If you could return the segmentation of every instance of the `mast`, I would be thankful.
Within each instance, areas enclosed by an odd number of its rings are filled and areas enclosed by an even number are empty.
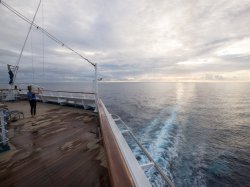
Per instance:
[[[95,84],[94,82],[95,86],[95,103],[96,105],[95,112],[98,112],[98,106],[97,108],[98,100],[98,82],[97,75],[98,67],[97,69],[97,64],[96,62],[94,67],[95,69],[95,82],[94,80]]]

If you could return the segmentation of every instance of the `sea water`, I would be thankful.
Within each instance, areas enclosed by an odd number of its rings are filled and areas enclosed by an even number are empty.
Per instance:
[[[213,187],[222,186],[250,186],[250,83],[100,83],[99,88],[100,96],[111,114],[112,113],[120,116],[126,123],[144,147],[145,147],[162,169],[172,180],[177,187],[182,187],[209,186]],[[74,91],[93,91],[91,84],[83,83],[51,83],[43,85],[48,89]],[[129,135],[124,136],[140,164],[149,162],[145,156]],[[146,169],[146,174],[154,186],[166,186],[154,168]]]
[[[250,186],[250,83],[104,83],[100,85],[100,91],[101,97],[110,112],[119,115],[127,124],[142,144],[149,152],[167,175],[173,180],[176,186],[188,186],[192,187],[197,186]],[[149,162],[128,135],[127,139],[136,157],[140,163],[144,163]],[[146,172],[154,186],[165,186],[153,168]]]

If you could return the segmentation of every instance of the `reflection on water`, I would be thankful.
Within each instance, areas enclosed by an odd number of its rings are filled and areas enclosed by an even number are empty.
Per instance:
[[[104,101],[110,111],[121,116],[124,121],[128,124],[142,143],[161,166],[166,174],[175,181],[176,186],[250,186],[250,101],[249,97],[250,93],[250,84],[246,83],[124,83],[120,84],[116,83],[106,83],[101,85],[101,94]],[[148,162],[138,147],[131,143],[128,136],[128,141],[140,163]],[[146,172],[155,186],[164,186],[157,175],[155,171],[152,169]]]

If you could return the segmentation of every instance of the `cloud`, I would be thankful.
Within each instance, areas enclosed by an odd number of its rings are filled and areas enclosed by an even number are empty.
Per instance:
[[[249,50],[250,36],[250,4],[249,0],[235,1],[216,0],[197,1],[193,0],[187,1],[172,1],[134,0],[117,1],[113,0],[105,2],[99,0],[87,1],[76,0],[71,2],[65,0],[59,1],[52,0],[44,1],[40,8],[35,22],[46,29],[58,38],[92,61],[98,63],[100,75],[106,80],[140,81],[209,80],[237,80],[249,81],[250,77],[247,73],[250,69],[250,54]],[[41,34],[38,30],[34,28],[27,42],[20,64],[20,71],[18,77],[20,81],[29,80],[34,71],[36,81],[81,80],[92,80],[94,73],[92,67],[74,54]],[[0,9],[1,13],[0,22],[1,26],[0,35],[1,40],[0,47],[0,71],[5,73],[6,63],[15,65],[29,27],[30,26],[1,5]],[[27,0],[23,2],[9,0],[7,3],[22,13],[30,19],[33,17],[38,1]],[[6,82],[5,74],[1,73],[0,82]],[[46,79],[43,78],[46,73]]]
[[[241,40],[235,41],[235,42],[230,44],[226,46],[224,46],[220,48],[216,51],[216,55],[219,56],[241,56],[250,55],[250,38],[244,38]]]

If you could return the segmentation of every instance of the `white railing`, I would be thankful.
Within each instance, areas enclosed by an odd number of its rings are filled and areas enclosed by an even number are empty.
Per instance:
[[[137,187],[151,187],[151,185],[142,168],[139,164],[135,157],[133,153],[122,134],[116,124],[110,113],[108,111],[105,106],[101,100],[99,100],[101,104],[102,105],[109,124],[112,130],[112,132],[118,145],[122,155],[130,172],[134,182]]]
[[[45,90],[41,88],[33,90],[36,94],[37,100],[43,102],[51,102],[63,105],[70,105],[81,106],[86,109],[91,108],[95,109],[96,108],[95,99],[95,94],[91,92],[73,92],[63,91]],[[18,90],[12,89],[7,89],[3,90],[0,90],[1,96],[0,100],[5,101],[9,101],[21,99],[27,99],[27,89],[22,89]]]

